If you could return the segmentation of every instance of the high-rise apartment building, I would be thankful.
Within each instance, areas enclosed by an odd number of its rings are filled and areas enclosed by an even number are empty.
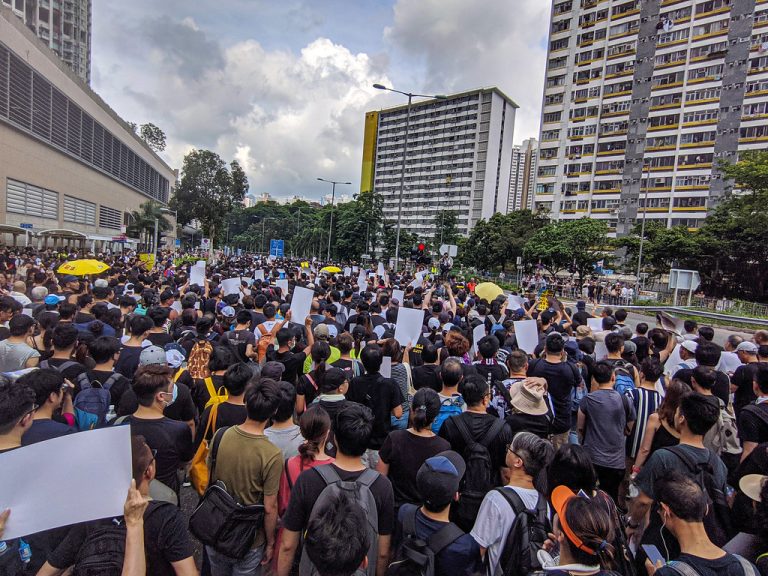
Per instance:
[[[768,131],[768,0],[553,0],[540,137],[535,207],[547,209],[557,219],[588,217],[607,220],[612,231],[620,235],[629,232],[638,218],[658,219],[671,226],[699,227],[708,212],[728,191],[728,185],[717,168],[718,160],[734,161],[741,150],[766,147]]]
[[[91,42],[91,0],[0,0],[5,5],[11,8],[38,37],[50,47],[85,83],[90,84]]]
[[[432,99],[414,102],[411,107],[408,133],[401,220],[402,228],[425,238],[433,236],[437,229],[436,218],[443,209],[457,212],[459,232],[466,234],[481,219],[507,210],[509,201],[509,183],[516,104],[497,88],[486,88],[448,96],[444,99]],[[407,105],[366,113],[361,192],[371,191],[382,196],[384,217],[389,222],[397,222],[406,127]]]
[[[532,208],[536,179],[538,143],[536,139],[532,138],[523,141],[521,145],[513,146],[510,174],[510,191],[507,212]]]

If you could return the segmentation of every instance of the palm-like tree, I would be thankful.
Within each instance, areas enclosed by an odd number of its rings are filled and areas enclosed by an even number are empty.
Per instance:
[[[130,223],[127,227],[127,233],[132,237],[139,238],[145,245],[149,245],[154,235],[155,223],[157,219],[159,232],[166,232],[172,229],[172,225],[166,218],[164,214],[162,205],[156,202],[148,201],[140,205],[139,210],[130,211]]]

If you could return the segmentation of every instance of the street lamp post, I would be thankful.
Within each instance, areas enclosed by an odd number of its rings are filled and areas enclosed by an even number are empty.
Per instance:
[[[637,296],[639,297],[639,292],[642,287],[642,280],[641,275],[644,241],[644,237],[646,221],[646,217],[648,209],[648,195],[650,184],[650,164],[646,164],[646,182],[645,186],[643,215],[641,223],[641,231],[639,248],[637,270],[637,280],[638,292]]]
[[[444,95],[428,95],[405,92],[390,88],[380,84],[374,84],[373,87],[380,90],[384,90],[401,94],[408,97],[406,113],[406,122],[402,156],[400,181],[398,203],[395,256],[394,271],[398,270],[400,241],[402,205],[404,189],[404,180],[406,165],[406,158],[410,124],[410,119],[412,99],[415,96],[443,100],[448,98]]]
[[[157,216],[154,220],[154,226],[153,249],[153,253],[156,254],[158,253],[159,231],[159,219]],[[160,207],[160,212],[164,214],[173,214],[176,221],[178,220],[177,212],[164,207]]]
[[[328,180],[318,177],[316,180],[332,184],[332,196],[331,207],[330,222],[328,236],[328,242],[326,262],[330,264],[330,253],[332,237],[333,223],[334,206],[335,196],[335,188],[337,184],[347,185],[351,185],[351,182],[345,182]]]
[[[278,218],[270,217],[262,217],[262,252],[266,254],[265,243],[265,224],[267,220],[275,220]]]

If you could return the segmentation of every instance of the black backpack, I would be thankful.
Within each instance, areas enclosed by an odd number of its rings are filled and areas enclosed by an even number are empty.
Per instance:
[[[125,552],[126,530],[124,521],[117,519],[113,519],[110,524],[104,524],[88,531],[85,539],[77,554],[74,566],[73,576],[121,576]],[[154,501],[150,502],[144,514],[145,524],[148,517],[164,506],[174,506],[166,502]],[[147,566],[148,573],[152,566]],[[152,545],[148,541],[147,546]]]
[[[704,519],[704,524],[707,534],[712,542],[717,546],[722,547],[735,535],[731,519],[731,510],[728,504],[726,496],[723,490],[717,486],[714,477],[715,464],[719,456],[709,450],[709,460],[704,463],[693,460],[684,450],[681,446],[664,448],[676,456],[684,464],[688,474],[699,486],[707,496],[707,512]]]
[[[450,522],[435,532],[425,541],[419,538],[416,533],[416,524],[417,506],[410,504],[404,504],[401,509],[404,515],[402,520],[403,536],[393,561],[389,566],[386,573],[387,576],[435,576],[436,570],[436,557],[444,549],[465,534],[456,524]]]
[[[502,495],[515,513],[515,519],[505,541],[498,567],[492,576],[526,576],[542,568],[538,558],[538,552],[543,546],[553,528],[548,515],[546,499],[540,494],[535,509],[528,509],[519,496],[513,489],[497,487],[496,491]]]
[[[455,424],[465,443],[463,457],[466,464],[466,470],[460,486],[460,498],[458,504],[451,507],[452,519],[462,530],[468,532],[472,529],[484,497],[496,484],[496,476],[489,450],[489,446],[501,432],[504,426],[504,421],[496,418],[483,436],[478,442],[474,440],[463,414],[451,418]]]

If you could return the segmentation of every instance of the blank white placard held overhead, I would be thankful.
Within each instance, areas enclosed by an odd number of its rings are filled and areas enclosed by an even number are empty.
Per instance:
[[[480,325],[476,326],[473,330],[472,359],[476,355],[478,348],[478,344],[480,340],[486,336],[485,324],[481,323]]]
[[[67,525],[103,518],[121,516],[132,474],[130,427],[125,425],[67,435],[0,454],[0,510],[12,509],[3,538],[8,540]],[[63,471],[67,471],[62,483],[61,475]]]
[[[414,345],[416,344],[422,332],[424,317],[424,311],[420,309],[399,308],[395,332],[395,337],[401,346]]]
[[[587,323],[588,327],[593,331],[602,331],[602,318],[588,318]]]
[[[514,324],[515,334],[518,347],[523,350],[528,354],[533,354],[535,349],[539,342],[539,338],[537,324],[536,320],[523,320],[521,321],[515,321]]]
[[[258,269],[254,271],[254,280],[264,280],[264,270],[260,269]]]
[[[404,291],[402,290],[394,289],[392,293],[393,298],[398,300],[399,304],[399,306],[403,306],[404,298]]]
[[[204,286],[205,276],[205,264],[203,261],[201,266],[199,263],[194,266],[190,267],[190,274],[189,278],[190,284],[196,284],[201,287]]]
[[[291,315],[291,321],[298,324],[304,324],[305,318],[310,314],[312,299],[313,301],[314,291],[303,287],[295,286],[290,307]]]
[[[225,295],[236,294],[240,295],[240,289],[241,283],[240,278],[231,278],[222,281],[222,288]]]
[[[288,280],[286,279],[279,279],[275,281],[275,285],[281,289],[283,298],[288,294],[289,290]]]

